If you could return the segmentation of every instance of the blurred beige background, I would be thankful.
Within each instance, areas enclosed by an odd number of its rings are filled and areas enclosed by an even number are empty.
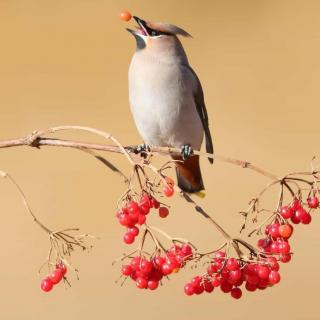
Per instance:
[[[118,19],[119,11],[125,8],[146,19],[171,22],[183,27],[193,35],[194,39],[182,39],[191,63],[202,81],[217,153],[251,161],[279,175],[296,170],[307,170],[313,154],[320,156],[319,140],[320,22],[319,18],[320,2],[279,0],[189,1],[31,0],[0,0],[0,108],[1,122],[0,139],[19,137],[36,129],[65,124],[87,125],[111,132],[125,144],[139,143],[140,139],[133,124],[127,101],[127,69],[135,48],[134,39],[123,29],[129,25]],[[177,274],[161,288],[154,293],[138,291],[130,281],[123,288],[114,283],[119,274],[120,264],[112,268],[111,261],[129,248],[122,244],[122,230],[114,217],[116,201],[125,188],[117,178],[92,158],[74,150],[45,148],[41,151],[19,148],[0,150],[0,169],[10,172],[23,187],[34,210],[43,221],[54,228],[78,226],[84,231],[101,236],[91,254],[75,254],[72,261],[80,270],[80,282],[71,277],[72,288],[65,291],[61,285],[47,295],[40,291],[37,271],[46,256],[49,243],[45,235],[26,213],[14,189],[5,181],[0,181],[1,234],[0,319],[39,319],[175,319],[179,320],[202,319],[319,319],[318,309],[320,217],[315,217],[311,225],[298,227],[293,242],[294,256],[292,264],[282,266],[283,280],[276,288],[246,295],[238,302],[219,292],[190,298],[183,294],[183,286],[196,272],[189,270]],[[230,232],[237,234],[241,220],[237,211],[245,208],[249,199],[269,181],[249,171],[218,162],[212,167],[203,159],[202,164],[208,196],[201,201]],[[177,236],[188,238],[203,248],[215,248],[222,240],[217,233],[178,199],[173,199],[172,215],[165,221],[153,220],[154,224]],[[109,157],[125,170],[129,167],[120,156],[114,155]],[[100,141],[83,134],[63,136],[87,140]]]

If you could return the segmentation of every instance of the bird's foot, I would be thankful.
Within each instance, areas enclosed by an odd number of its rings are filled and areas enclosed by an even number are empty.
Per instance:
[[[144,144],[146,143],[138,145],[135,148],[134,146],[133,152],[136,154],[140,154],[142,158],[147,158],[148,153],[151,151],[151,146],[148,144]]]
[[[186,144],[181,147],[181,151],[182,159],[185,160],[189,158],[193,155],[193,148],[188,144]]]

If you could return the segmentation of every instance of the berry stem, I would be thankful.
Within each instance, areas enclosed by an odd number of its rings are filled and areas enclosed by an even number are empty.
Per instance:
[[[161,234],[165,237],[172,242],[177,242],[185,244],[190,244],[188,245],[192,246],[196,251],[197,249],[191,242],[187,240],[182,238],[172,237],[168,234],[162,230],[156,227],[152,226],[148,226],[148,228],[157,232]]]
[[[165,248],[157,238],[150,228],[146,225],[146,229],[145,230],[151,237],[155,244],[157,249],[160,249],[164,251],[162,252],[166,252],[166,249]]]

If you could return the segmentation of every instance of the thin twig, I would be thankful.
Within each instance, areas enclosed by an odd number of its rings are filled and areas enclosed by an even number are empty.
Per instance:
[[[32,210],[22,189],[18,183],[14,180],[12,176],[2,171],[0,173],[1,178],[2,177],[8,179],[14,187],[15,187],[19,194],[26,209],[33,218],[34,221],[44,230],[48,233],[50,234],[52,231],[49,229],[42,223],[39,220],[35,215]]]

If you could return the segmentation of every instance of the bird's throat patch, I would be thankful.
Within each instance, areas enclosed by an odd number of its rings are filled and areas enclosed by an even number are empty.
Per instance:
[[[145,41],[138,35],[134,34],[134,36],[136,40],[137,47],[137,51],[140,50],[144,49],[146,46]]]

